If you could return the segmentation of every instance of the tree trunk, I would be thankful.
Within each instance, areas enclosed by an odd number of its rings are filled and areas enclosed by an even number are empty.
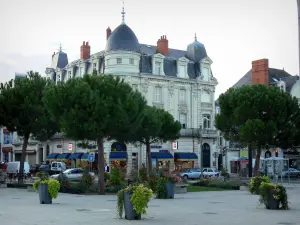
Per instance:
[[[252,145],[250,144],[248,144],[248,162],[249,160],[248,169],[248,177],[251,178],[253,174],[252,167],[253,169],[252,164],[252,157],[253,159],[252,152]]]
[[[254,172],[255,176],[259,176],[260,162],[261,151],[261,147],[259,146],[258,145],[257,151],[255,165]]]
[[[29,136],[31,135],[27,134],[24,134],[24,138],[23,141],[21,157],[20,161],[20,165],[18,175],[18,182],[19,184],[23,184],[24,180],[23,182],[24,166],[24,165],[26,154],[26,152],[28,144]]]
[[[152,160],[151,153],[150,142],[148,141],[146,141],[146,148],[147,164],[148,175],[149,177],[152,171]]]
[[[104,163],[104,151],[103,142],[103,138],[98,138],[97,142],[98,152],[98,177],[99,193],[100,195],[104,195],[105,193],[104,186],[105,188],[104,181],[105,166]]]

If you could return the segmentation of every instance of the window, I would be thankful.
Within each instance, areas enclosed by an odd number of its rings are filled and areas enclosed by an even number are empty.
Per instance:
[[[223,138],[221,136],[219,140],[219,145],[222,146],[223,144]]]
[[[209,73],[209,69],[204,67],[202,73],[203,71],[203,76],[206,77],[208,77]]]
[[[161,62],[155,62],[155,73],[156,75],[160,75],[161,73]]]
[[[122,58],[117,58],[117,64],[122,64]]]
[[[180,89],[179,92],[179,103],[186,103],[186,90],[184,89]]]
[[[96,68],[97,67],[97,63],[93,63],[93,67]]]
[[[162,87],[155,87],[154,92],[154,102],[158,102],[161,103],[162,101]]]
[[[210,115],[206,114],[204,115],[203,116],[203,128],[205,129],[210,128],[211,124],[210,123]]]
[[[8,162],[9,160],[9,153],[7,152],[5,152],[3,156],[4,158],[3,157],[4,162]]]
[[[129,61],[130,64],[133,65],[134,65],[134,58],[130,58]]]
[[[187,127],[186,122],[187,118],[186,114],[180,114],[179,117],[179,121],[181,125],[182,130],[183,129],[186,129]]]
[[[179,77],[184,78],[186,74],[186,66],[184,65],[180,65],[179,68]]]

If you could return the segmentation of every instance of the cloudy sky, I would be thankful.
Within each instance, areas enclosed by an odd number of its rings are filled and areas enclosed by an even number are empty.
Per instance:
[[[196,32],[199,40],[205,45],[208,55],[213,61],[213,73],[219,82],[216,93],[217,96],[231,86],[251,68],[251,61],[268,57],[271,67],[275,68],[284,69],[292,75],[298,74],[298,41],[296,0],[188,0],[184,1],[164,0],[125,0],[126,22],[133,30],[141,43],[155,45],[161,35],[167,35],[169,42],[169,47],[185,50],[188,44],[192,42]],[[46,67],[50,65],[52,53],[58,49],[60,42],[71,61],[79,58],[80,46],[83,41],[90,41],[92,54],[104,49],[106,43],[105,30],[109,26],[113,29],[121,23],[121,9],[122,5],[120,0],[79,0],[53,0],[49,1],[33,0],[15,0],[5,1],[1,0],[0,7],[0,82],[6,81],[14,77],[14,72],[25,72],[29,70],[36,70],[43,74]]]

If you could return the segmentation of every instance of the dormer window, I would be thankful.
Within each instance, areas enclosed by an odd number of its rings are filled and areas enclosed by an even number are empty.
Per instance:
[[[186,66],[184,65],[180,65],[179,68],[179,76],[181,77],[185,77],[186,73]]]
[[[188,61],[190,60],[186,59],[188,58],[182,57],[178,59],[177,66],[178,64],[177,69],[177,76],[181,78],[188,78],[187,69]]]
[[[155,74],[157,75],[161,75],[161,62],[157,62],[156,60],[155,65]]]
[[[117,64],[122,64],[122,58],[117,58]]]
[[[129,64],[132,65],[134,65],[134,58],[130,58],[129,60]]]

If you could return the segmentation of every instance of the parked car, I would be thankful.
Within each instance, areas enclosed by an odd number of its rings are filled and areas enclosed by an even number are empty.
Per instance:
[[[288,171],[284,171],[282,174],[283,177],[300,178],[300,171],[294,168],[289,168]]]
[[[200,168],[191,168],[189,169],[185,169],[181,170],[180,175],[183,179],[187,180],[188,179],[196,179],[200,178],[201,172]]]
[[[75,181],[73,180],[77,180],[77,181],[81,179],[83,175],[84,170],[81,168],[74,168],[72,169],[68,169],[63,172],[64,175],[69,179]],[[58,179],[60,175],[61,174],[56,174],[51,176],[54,179]],[[94,172],[90,172],[88,173],[92,175],[93,176],[95,176],[95,173]]]
[[[202,172],[203,172],[203,176],[214,177],[218,177],[220,174],[220,172],[215,168],[204,168]]]
[[[51,168],[50,164],[43,164],[39,166],[37,170],[39,172],[47,173],[48,174],[53,174],[51,172]]]
[[[33,174],[37,173],[39,170],[40,165],[37,164],[35,165],[30,166],[30,173]]]
[[[13,162],[8,162],[7,167],[7,174],[11,175],[15,175],[19,173],[20,165],[20,161],[15,161]],[[30,167],[28,162],[24,162],[24,172],[23,170],[24,175],[28,175],[30,172]]]

